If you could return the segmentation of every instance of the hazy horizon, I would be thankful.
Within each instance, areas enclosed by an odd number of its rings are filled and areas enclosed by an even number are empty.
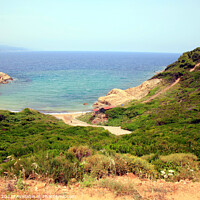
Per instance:
[[[84,0],[86,1],[76,0],[70,1],[62,0],[24,1],[26,0],[10,1],[0,0],[0,24],[1,28],[0,37],[0,44],[5,45],[25,48],[32,51],[101,51],[108,52],[135,52],[180,53],[192,50],[200,45],[199,31],[200,33],[199,15],[200,0],[186,0],[164,1],[154,0],[150,1],[128,0],[104,0],[100,1],[96,0]]]
[[[114,52],[118,53],[116,52],[123,53],[152,53],[169,54],[167,53],[172,54],[180,54],[184,52],[155,52],[147,51],[149,52],[141,51],[124,51],[126,50],[122,51],[116,50],[111,51],[107,50],[109,51],[88,50],[37,50],[27,49],[23,47],[10,46],[6,45],[0,45],[0,52],[113,52],[114,54]],[[5,49],[1,49],[1,47],[5,47]]]

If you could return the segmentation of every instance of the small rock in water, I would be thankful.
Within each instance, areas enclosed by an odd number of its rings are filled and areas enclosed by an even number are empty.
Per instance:
[[[13,80],[10,76],[2,72],[0,72],[0,84],[3,83],[1,84],[5,84],[9,83],[9,81]]]

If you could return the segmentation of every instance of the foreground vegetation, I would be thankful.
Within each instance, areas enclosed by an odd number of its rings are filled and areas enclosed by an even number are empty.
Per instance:
[[[104,151],[95,151],[85,146],[81,146],[77,147],[72,147],[67,151],[57,154],[53,151],[39,152],[28,157],[27,156],[18,158],[11,156],[8,157],[8,162],[1,164],[0,169],[0,174],[9,177],[7,178],[28,179],[52,180],[55,182],[66,183],[64,184],[80,181],[86,181],[89,179],[95,180],[112,175],[112,176],[116,175],[121,176],[128,173],[132,173],[141,178],[147,178],[154,179],[163,178],[170,181],[178,181],[182,179],[187,179],[197,181],[199,181],[199,163],[196,156],[192,154],[173,154],[165,156],[147,155],[141,158],[128,154],[122,154]]]
[[[13,113],[8,111],[0,111],[0,173],[2,176],[31,178],[33,179],[39,176],[42,179],[50,178],[56,182],[60,182],[67,183],[73,181],[84,180],[86,175],[93,178],[98,179],[110,175],[121,175],[131,172],[140,177],[150,178],[154,179],[159,178],[176,181],[184,179],[198,180],[199,174],[200,142],[200,66],[190,73],[190,71],[196,64],[200,62],[200,47],[191,52],[185,53],[180,57],[178,61],[167,67],[165,71],[152,78],[161,78],[164,80],[163,85],[152,90],[149,95],[140,101],[135,101],[123,107],[117,107],[106,112],[108,119],[107,125],[116,126],[120,126],[133,132],[129,135],[119,136],[112,135],[107,131],[102,128],[86,127],[72,127],[65,124],[61,121],[51,116],[42,114],[36,111],[29,109],[25,109],[21,112],[17,113]],[[143,103],[143,101],[160,91],[161,88],[177,80],[180,77],[180,82],[175,86],[155,99],[147,103]],[[86,119],[90,119],[89,115]]]

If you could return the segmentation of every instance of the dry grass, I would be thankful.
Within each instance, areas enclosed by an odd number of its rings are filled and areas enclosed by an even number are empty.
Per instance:
[[[17,195],[23,199],[30,199],[31,195],[33,200],[35,198],[52,199],[63,199],[86,200],[135,200],[139,199],[146,200],[200,200],[200,182],[182,181],[174,183],[166,182],[164,180],[152,181],[148,179],[140,179],[131,173],[123,176],[109,177],[99,181],[90,188],[86,187],[81,187],[80,183],[74,183],[73,185],[67,186],[60,184],[53,184],[49,182],[42,182],[38,180],[22,180],[25,187],[21,188],[22,189],[16,187],[18,181],[14,180],[7,180],[0,177],[0,198],[4,199],[7,197],[12,197],[16,199]]]
[[[105,188],[109,189],[112,192],[117,196],[121,196],[126,195],[131,196],[136,200],[142,199],[142,197],[136,188],[135,185],[134,181],[121,181],[117,179],[111,178],[107,178],[99,181],[99,186]]]

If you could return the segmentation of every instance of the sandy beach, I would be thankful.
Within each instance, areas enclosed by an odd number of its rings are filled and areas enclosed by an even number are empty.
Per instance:
[[[81,121],[77,119],[76,118],[86,113],[87,112],[76,112],[78,113],[74,113],[58,114],[50,114],[53,116],[59,119],[61,119],[67,124],[73,126],[86,126],[99,127],[104,128],[104,129],[109,131],[110,132],[115,135],[119,135],[130,134],[131,132],[132,131],[125,130],[120,127],[105,126],[97,125],[92,125],[85,122]]]
[[[50,114],[53,116],[59,119],[61,119],[67,124],[71,125],[75,125],[75,121],[77,120],[76,118],[86,113],[87,112],[76,112],[74,113],[69,113],[55,114]]]

